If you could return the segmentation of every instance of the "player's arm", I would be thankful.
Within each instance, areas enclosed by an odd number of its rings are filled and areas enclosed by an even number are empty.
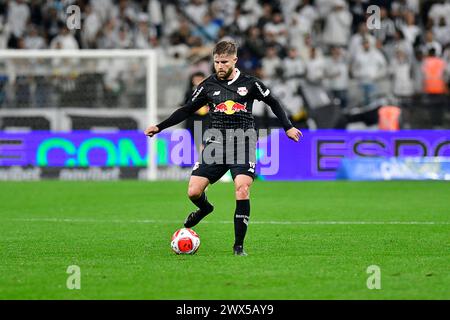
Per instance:
[[[302,132],[293,126],[281,104],[278,99],[273,96],[268,88],[263,85],[260,81],[256,81],[255,84],[256,88],[255,93],[256,91],[256,99],[260,100],[267,104],[275,115],[280,121],[285,131],[287,136],[294,141],[298,142],[303,135]]]
[[[191,99],[183,106],[178,109],[170,115],[167,119],[156,125],[152,125],[147,128],[144,132],[147,136],[151,137],[156,134],[167,128],[175,125],[180,123],[185,120],[203,106],[207,103],[207,97],[205,93],[204,94],[205,88],[204,86],[200,86],[193,94]]]

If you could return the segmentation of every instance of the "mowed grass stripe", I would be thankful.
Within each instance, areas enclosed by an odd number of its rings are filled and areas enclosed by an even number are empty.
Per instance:
[[[250,224],[255,224],[290,225],[450,225],[450,222],[442,221],[367,221],[251,221]],[[79,219],[75,218],[20,218],[18,219],[7,219],[8,221],[27,222],[57,222],[61,223],[65,222],[72,223],[127,223],[135,224],[133,223],[142,224],[180,224],[180,220],[120,220],[116,219],[108,220]],[[235,223],[232,221],[202,221],[201,224],[230,224]]]

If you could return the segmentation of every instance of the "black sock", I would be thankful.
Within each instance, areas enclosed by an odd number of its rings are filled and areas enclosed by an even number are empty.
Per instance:
[[[193,200],[191,198],[191,200],[205,215],[211,212],[213,207],[212,206],[208,201],[206,195],[204,191],[200,197],[200,198]]]
[[[250,200],[249,199],[245,200],[236,200],[236,206],[234,219],[235,237],[235,246],[239,245],[243,245],[244,239],[246,234],[250,213]]]

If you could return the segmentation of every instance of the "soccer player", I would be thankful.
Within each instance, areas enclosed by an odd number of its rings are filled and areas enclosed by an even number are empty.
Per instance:
[[[209,105],[210,124],[209,129],[216,133],[210,135],[206,140],[200,161],[195,164],[190,179],[188,189],[188,197],[199,209],[188,215],[184,223],[185,228],[190,228],[196,225],[206,216],[213,211],[214,207],[208,200],[205,193],[207,186],[216,182],[229,170],[234,181],[236,201],[234,220],[235,242],[233,248],[233,254],[243,256],[247,255],[243,246],[250,214],[250,202],[249,191],[255,176],[255,168],[256,134],[234,135],[229,133],[237,130],[255,132],[254,120],[252,114],[252,104],[255,99],[266,103],[281,122],[287,136],[297,143],[302,136],[301,131],[294,127],[288,118],[280,103],[260,80],[252,76],[243,74],[236,68],[237,56],[237,45],[232,41],[219,41],[212,52],[215,72],[198,85],[191,98],[185,105],[178,109],[168,118],[159,124],[149,126],[144,132],[147,136],[151,137],[165,129],[181,122],[186,119],[205,104]]]

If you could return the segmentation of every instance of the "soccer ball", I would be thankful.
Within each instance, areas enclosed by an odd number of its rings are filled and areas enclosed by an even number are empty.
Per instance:
[[[176,231],[173,235],[171,241],[171,247],[173,251],[177,254],[194,254],[198,249],[200,245],[200,239],[197,233],[193,230],[189,228],[183,228]]]

